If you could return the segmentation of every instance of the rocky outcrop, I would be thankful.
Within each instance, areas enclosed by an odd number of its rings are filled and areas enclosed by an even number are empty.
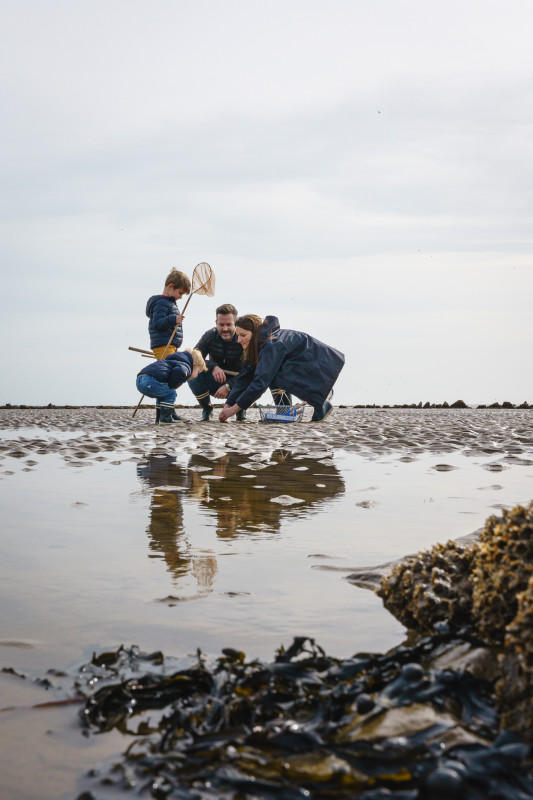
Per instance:
[[[496,685],[497,702],[502,718],[502,725],[518,733],[533,743],[533,502],[527,507],[518,506],[498,517],[489,517],[476,543],[464,546],[452,541],[403,560],[381,582],[378,592],[388,610],[408,628],[426,632],[443,629],[467,630],[469,635],[496,649],[499,655],[499,678]]]

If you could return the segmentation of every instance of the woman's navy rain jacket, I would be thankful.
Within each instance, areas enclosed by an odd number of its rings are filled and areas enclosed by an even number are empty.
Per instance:
[[[322,405],[326,399],[343,367],[345,359],[342,353],[305,333],[292,330],[280,329],[277,317],[267,316],[260,329],[259,340],[259,358],[255,369],[246,364],[237,378],[233,387],[226,400],[227,405],[237,404],[244,409],[249,408],[269,387],[273,389],[281,388],[313,406]]]
[[[175,389],[182,385],[190,376],[193,370],[193,360],[191,354],[187,352],[169,354],[164,360],[157,360],[149,364],[138,373],[138,375],[145,374],[149,375],[159,381],[168,384],[169,387]]]

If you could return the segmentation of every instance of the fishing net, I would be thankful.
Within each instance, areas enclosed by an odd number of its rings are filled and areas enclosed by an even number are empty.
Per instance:
[[[192,281],[191,294],[195,294],[206,295],[212,297],[215,293],[215,276],[213,271],[209,264],[205,262],[201,262],[194,269],[192,277]]]
[[[191,299],[194,294],[204,295],[212,297],[215,292],[215,276],[213,270],[207,262],[200,262],[195,268],[193,272],[191,284],[191,291],[186,303],[181,313],[184,314],[187,307]]]

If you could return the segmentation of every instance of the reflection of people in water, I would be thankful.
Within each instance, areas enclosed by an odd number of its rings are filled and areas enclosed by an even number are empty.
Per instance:
[[[158,454],[149,454],[143,462],[137,466],[137,474],[144,483],[153,488],[150,506],[150,519],[147,531],[149,538],[149,547],[153,558],[162,555],[174,579],[180,579],[192,572],[201,591],[210,591],[217,568],[216,559],[213,553],[201,552],[191,553],[191,548],[185,533],[183,522],[183,512],[181,496],[187,485],[186,472],[177,464],[174,456]]]
[[[334,464],[276,449],[265,461],[248,461],[248,456],[231,451],[214,461],[195,453],[189,461],[189,485],[193,486],[196,495],[205,506],[208,514],[216,514],[218,536],[230,536],[240,533],[268,530],[278,531],[284,517],[312,513],[317,507],[344,492],[344,481]],[[289,507],[270,501],[282,495],[291,495],[303,501]],[[261,469],[248,469],[247,464],[262,465]],[[210,467],[209,472],[195,471],[199,467]],[[225,478],[210,480],[207,476],[219,476]]]
[[[336,497],[344,493],[344,481],[333,463],[286,451],[276,450],[268,458],[257,461],[247,455],[231,451],[214,460],[198,454],[192,455],[186,470],[179,466],[174,456],[155,453],[148,454],[137,468],[137,473],[142,482],[152,489],[149,524],[147,528],[151,557],[163,557],[176,582],[183,584],[185,577],[193,575],[201,593],[211,591],[217,569],[216,556],[212,553],[192,548],[184,528],[182,501],[183,495],[196,498],[207,517],[214,517],[218,537],[229,537],[240,534],[279,531],[283,519],[312,513]],[[282,495],[290,495],[300,500],[298,504],[286,506],[270,501]]]

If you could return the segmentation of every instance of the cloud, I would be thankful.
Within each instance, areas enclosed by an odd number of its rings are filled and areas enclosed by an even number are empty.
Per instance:
[[[25,1],[3,3],[1,95],[6,121],[0,132],[2,307],[0,322],[5,342],[24,332],[24,356],[39,357],[37,378],[18,377],[19,401],[77,402],[76,397],[98,396],[91,374],[97,365],[110,375],[105,402],[123,402],[133,362],[126,345],[146,346],[145,298],[159,290],[171,265],[191,272],[197,261],[209,260],[217,274],[217,300],[193,299],[187,329],[189,345],[211,324],[217,302],[233,301],[239,310],[278,314],[284,324],[306,330],[347,352],[337,396],[350,403],[353,387],[370,402],[407,402],[425,379],[427,400],[443,394],[438,364],[446,378],[483,400],[502,383],[491,366],[496,358],[507,362],[506,385],[523,397],[533,386],[522,365],[532,344],[529,305],[533,281],[531,217],[533,185],[530,153],[533,122],[529,30],[533,15],[530,3],[514,2],[502,16],[500,5],[489,2],[381,2],[272,2],[267,11],[260,2],[158,1],[156,15],[140,0],[72,4],[56,0],[45,7]],[[63,370],[57,356],[67,340],[77,354]],[[24,373],[15,350],[8,354],[10,375]],[[465,352],[479,370],[464,368]]]

